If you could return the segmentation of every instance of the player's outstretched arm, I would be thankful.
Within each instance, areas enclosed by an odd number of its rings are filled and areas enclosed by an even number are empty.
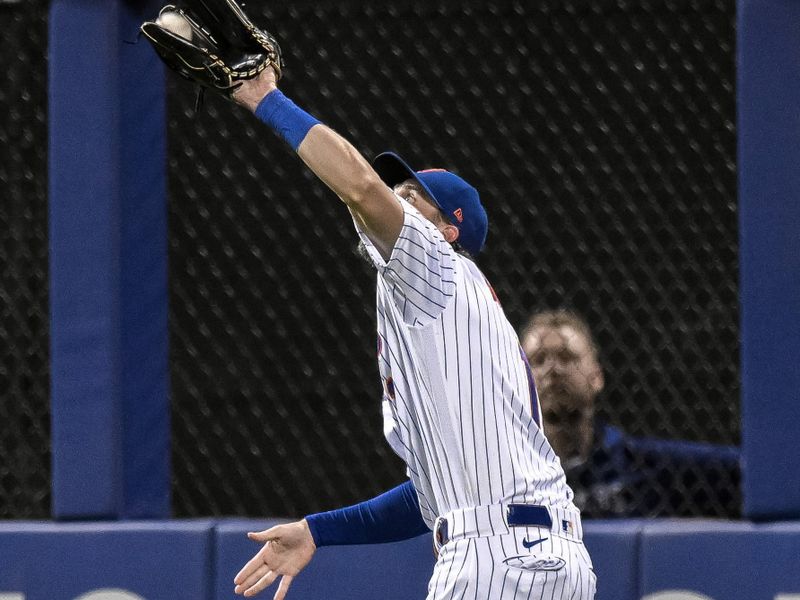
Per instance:
[[[403,211],[393,193],[379,177],[365,158],[343,137],[306,114],[278,91],[274,70],[268,67],[255,79],[245,81],[233,95],[234,100],[251,111],[280,135],[297,151],[300,157],[317,176],[324,183],[344,201],[361,226],[384,257],[388,258],[403,225]]]
[[[249,538],[266,544],[242,569],[234,579],[236,593],[252,597],[273,583],[278,576],[282,577],[275,599],[282,600],[293,579],[310,561],[317,547],[339,545],[386,543],[408,539],[430,532],[421,515],[416,489],[409,480],[402,484],[369,500],[350,506],[326,512],[309,515],[303,520],[285,525],[280,525],[259,533],[249,533]]]
[[[263,531],[247,533],[250,539],[265,544],[262,548],[240,571],[234,579],[235,593],[247,597],[255,596],[269,586],[280,576],[281,580],[273,600],[284,600],[293,580],[308,564],[317,549],[305,519],[293,523],[279,525]]]

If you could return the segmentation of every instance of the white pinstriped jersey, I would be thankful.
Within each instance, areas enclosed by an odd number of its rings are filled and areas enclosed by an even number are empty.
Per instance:
[[[432,528],[436,517],[460,508],[501,503],[526,503],[573,509],[572,495],[559,461],[543,433],[539,408],[532,377],[517,337],[486,278],[472,261],[456,253],[434,226],[406,201],[397,197],[404,210],[404,224],[389,260],[384,261],[365,233],[358,231],[377,270],[378,358],[383,387],[384,433],[395,452],[403,459],[419,497],[422,516]]]

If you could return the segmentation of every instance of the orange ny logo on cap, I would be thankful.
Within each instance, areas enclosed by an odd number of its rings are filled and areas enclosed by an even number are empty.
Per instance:
[[[463,223],[463,212],[461,208],[457,208],[453,213],[459,223]]]

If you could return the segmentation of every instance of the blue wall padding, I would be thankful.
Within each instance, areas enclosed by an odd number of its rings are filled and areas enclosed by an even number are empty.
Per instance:
[[[780,594],[800,593],[800,524],[786,524],[778,527],[750,525],[742,523],[675,522],[648,525],[643,531],[641,545],[642,595],[669,590],[686,589],[707,595],[715,600],[771,600]]]
[[[49,45],[50,297],[51,331],[51,400],[53,479],[53,507],[55,516],[115,516],[120,501],[121,451],[118,438],[122,419],[119,397],[120,372],[117,327],[119,320],[119,234],[118,107],[117,13],[114,2],[80,2],[56,0],[51,4]],[[87,49],[85,41],[90,31],[93,42]]]
[[[121,80],[120,148],[121,236],[120,273],[121,389],[124,420],[123,456],[125,463],[123,517],[165,517],[170,515],[170,411],[169,394],[167,241],[166,114],[165,90],[162,64],[149,45],[142,41],[138,45],[120,44],[120,64],[125,75]],[[135,40],[140,23],[157,15],[162,1],[121,5],[121,39]]]
[[[610,520],[608,521],[585,521],[584,526],[584,542],[591,556],[595,572],[598,576],[598,584],[595,600],[639,600],[638,589],[638,579],[639,535],[646,521],[632,521]]]
[[[49,116],[51,380],[53,491],[53,515],[58,518],[116,518],[130,516],[169,516],[169,408],[167,390],[166,212],[163,71],[148,44],[126,45],[135,38],[136,29],[130,25],[139,17],[122,1],[53,0],[49,20]]]
[[[26,600],[70,600],[97,588],[116,588],[136,593],[145,600],[234,600],[232,578],[260,547],[245,537],[247,530],[262,530],[277,521],[183,521],[64,524],[12,522],[0,523],[0,593],[24,594]],[[800,570],[796,567],[800,551],[800,523],[760,524],[706,521],[630,521],[584,522],[585,540],[591,553],[598,578],[597,600],[639,600],[647,595],[672,590],[685,590],[717,600],[772,600],[779,594],[800,594]],[[288,598],[295,600],[424,600],[433,562],[429,535],[404,542],[377,546],[321,548],[307,569],[295,580]],[[258,597],[272,598],[274,587]]]
[[[427,584],[432,572],[434,561],[431,536],[423,536],[407,541],[389,544],[362,546],[341,546],[319,549],[308,567],[292,584],[288,597],[298,600],[316,598],[327,600],[355,600],[364,599],[399,600],[424,599],[427,593]],[[233,593],[233,578],[240,569],[261,547],[245,537],[248,531],[260,531],[277,523],[277,521],[266,522],[242,522],[222,523],[217,527],[216,536],[215,600],[231,600],[242,598]],[[274,593],[274,588],[264,594],[269,599]]]
[[[743,487],[746,515],[755,519],[800,518],[800,467],[797,425],[800,421],[800,112],[800,42],[800,2],[789,0],[738,0],[738,103],[741,335],[743,442]]]
[[[138,594],[148,600],[209,600],[212,563],[212,523],[208,521],[191,522],[167,522],[60,524],[0,523],[0,593],[9,592],[23,593],[26,600],[71,600],[92,590],[104,588],[120,588]]]

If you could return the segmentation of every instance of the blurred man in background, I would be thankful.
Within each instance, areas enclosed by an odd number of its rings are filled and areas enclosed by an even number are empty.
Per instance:
[[[547,436],[560,459],[568,480],[575,493],[575,501],[585,517],[648,516],[701,516],[736,517],[740,513],[738,448],[683,441],[634,438],[597,418],[596,399],[604,389],[605,381],[597,347],[587,323],[574,312],[558,310],[533,313],[521,334],[521,342],[534,374]]]

